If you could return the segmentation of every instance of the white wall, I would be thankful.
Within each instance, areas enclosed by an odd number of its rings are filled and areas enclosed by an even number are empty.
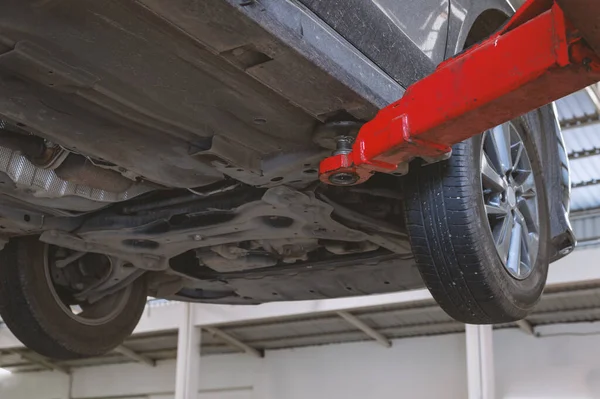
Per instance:
[[[464,334],[396,340],[392,348],[386,349],[373,342],[321,346],[268,352],[263,360],[242,354],[202,357],[199,399],[377,399],[398,398],[439,399],[466,398],[466,372]],[[502,330],[494,332],[496,383],[497,399],[585,399],[600,398],[600,334],[600,323],[547,326],[538,330],[545,334],[568,334],[559,336],[538,338],[529,336],[518,330]],[[75,369],[72,376],[72,398],[173,399],[175,361],[166,361],[153,368],[138,364],[128,364]],[[47,372],[15,375],[0,379],[0,399],[68,399],[69,385],[68,376]]]
[[[526,335],[516,330],[508,330],[496,331],[494,335],[497,398],[515,399],[534,398],[556,399],[561,398],[577,399],[600,398],[600,334],[600,323],[588,323],[579,325],[550,326],[539,329],[544,334],[565,333],[569,335],[551,336],[538,338]],[[580,335],[593,333],[593,335]]]
[[[464,336],[457,334],[437,337],[398,340],[390,350],[372,342],[323,346],[267,352],[265,358],[259,359],[242,354],[202,357],[199,399],[303,399],[402,398],[428,398],[463,399],[466,395],[466,374]],[[73,373],[72,398],[89,398],[124,397],[158,399],[171,399],[173,395],[175,362],[167,361],[153,367],[137,364],[128,364],[92,367],[75,369]],[[0,381],[0,399],[68,399],[68,381],[66,376],[54,373],[43,373],[57,378],[54,382],[38,379],[42,373],[29,373],[10,376]]]
[[[69,376],[67,375],[55,372],[40,372],[36,373],[25,373],[9,375],[0,375],[0,399],[68,399],[69,391]]]
[[[278,399],[297,399],[320,398],[334,399],[399,398],[428,398],[463,399],[467,396],[466,381],[465,344],[463,335],[458,334],[437,337],[408,339],[395,341],[393,347],[388,349],[372,342],[326,346],[270,352],[264,370],[268,388],[261,398]]]

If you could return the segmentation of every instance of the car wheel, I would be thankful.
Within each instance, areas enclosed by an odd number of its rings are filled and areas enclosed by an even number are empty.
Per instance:
[[[487,324],[514,321],[524,318],[539,299],[545,284],[548,268],[547,244],[549,236],[547,197],[541,173],[540,161],[533,137],[525,116],[504,124],[473,138],[453,146],[453,156],[447,161],[419,167],[407,176],[405,187],[406,220],[413,252],[421,275],[434,298],[451,317],[462,322],[473,324]]]
[[[92,303],[74,299],[75,294],[105,278],[108,265],[107,257],[89,252],[67,266],[57,266],[56,261],[72,255],[68,250],[45,244],[32,237],[13,239],[0,253],[0,315],[14,335],[29,348],[47,357],[59,359],[72,359],[103,354],[119,345],[133,330],[137,324],[145,306],[147,289],[144,277],[138,278],[127,286]]]

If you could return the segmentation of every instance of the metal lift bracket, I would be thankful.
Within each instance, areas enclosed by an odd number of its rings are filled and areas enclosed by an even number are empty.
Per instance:
[[[450,146],[583,88],[600,80],[600,57],[588,43],[596,43],[600,38],[584,38],[578,29],[566,17],[560,5],[553,0],[528,0],[502,29],[491,37],[439,65],[432,74],[410,86],[402,98],[379,111],[375,118],[362,126],[350,151],[340,151],[320,163],[320,180],[327,184],[350,185],[362,183],[371,177],[374,172],[394,173],[400,165],[418,157],[433,161],[447,158],[452,150]],[[600,15],[600,1],[587,1],[588,7],[581,7],[581,0],[559,0],[568,15],[585,12],[595,16]],[[586,20],[597,25],[599,16]],[[581,28],[581,33],[590,31],[587,26]],[[578,8],[569,5],[578,3]]]

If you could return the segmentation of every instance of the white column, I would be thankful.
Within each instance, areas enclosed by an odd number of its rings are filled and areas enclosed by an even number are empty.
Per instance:
[[[469,399],[494,399],[495,394],[494,379],[493,348],[492,336],[493,330],[491,325],[466,325],[466,345],[468,396]]]
[[[193,304],[189,303],[185,303],[182,320],[178,330],[178,339],[176,371],[175,399],[197,399],[199,389],[198,384],[200,374],[200,358],[201,328],[194,326],[194,317]]]

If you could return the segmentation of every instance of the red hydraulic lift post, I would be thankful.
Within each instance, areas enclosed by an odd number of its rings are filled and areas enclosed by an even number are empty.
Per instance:
[[[432,161],[448,158],[452,145],[583,88],[600,80],[600,57],[594,49],[600,51],[600,0],[528,0],[497,34],[439,65],[435,72],[410,86],[401,99],[380,110],[374,119],[363,125],[352,145],[346,137],[338,141],[338,150],[320,163],[320,178],[324,183],[338,185],[352,185],[364,182],[375,172],[394,173],[399,165],[417,157]]]

